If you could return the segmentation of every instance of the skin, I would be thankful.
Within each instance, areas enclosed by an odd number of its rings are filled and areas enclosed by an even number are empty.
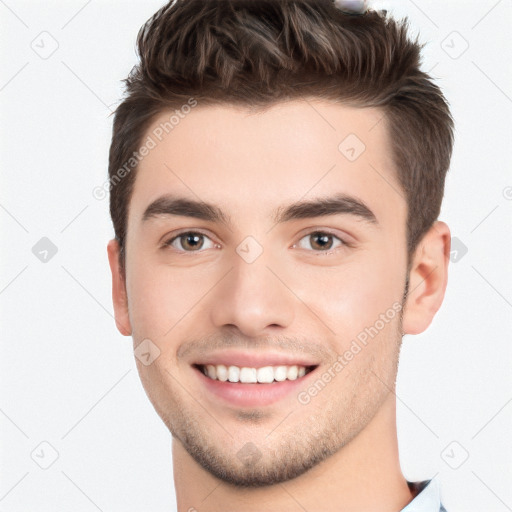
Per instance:
[[[396,425],[395,385],[402,334],[421,334],[430,324],[445,295],[451,234],[447,225],[438,220],[421,240],[411,262],[407,303],[403,303],[407,272],[406,235],[406,203],[395,176],[386,126],[378,109],[360,109],[312,98],[277,104],[259,114],[228,105],[195,107],[140,163],[129,208],[126,248],[126,276],[119,269],[117,240],[109,241],[108,254],[113,280],[113,300],[117,327],[123,335],[132,335],[134,346],[149,338],[161,354],[148,366],[136,359],[141,381],[152,404],[173,435],[173,462],[178,511],[189,511],[399,511],[413,499],[399,465]],[[404,307],[306,404],[299,402],[295,392],[271,406],[242,408],[224,404],[206,391],[191,365],[202,355],[230,346],[254,352],[275,352],[315,357],[322,375],[364,330],[395,304]],[[337,191],[360,198],[376,215],[378,226],[347,213],[275,223],[270,218],[276,208],[301,200],[330,196]],[[141,218],[146,206],[165,192],[215,204],[231,217],[232,226],[181,216],[159,216],[143,223]],[[337,147],[352,132],[367,146],[364,152],[351,163]],[[250,264],[235,251],[248,235],[261,245],[263,253]],[[165,247],[164,242],[187,230],[204,233],[203,245],[197,249],[182,238]],[[311,233],[324,230],[331,232],[329,255]],[[258,458],[246,465],[237,453],[248,446],[256,447]],[[165,113],[152,124],[146,135],[170,116]]]

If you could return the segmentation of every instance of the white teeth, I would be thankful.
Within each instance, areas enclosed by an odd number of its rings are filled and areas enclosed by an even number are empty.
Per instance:
[[[245,383],[256,383],[257,381],[257,372],[256,368],[254,368],[242,367],[240,371],[240,376],[239,378],[240,382]]]
[[[217,375],[217,379],[220,381],[224,381],[224,382],[228,380],[228,370],[226,366],[222,365],[217,365],[216,368]]]
[[[228,381],[234,383],[240,382],[243,383],[271,383],[275,381],[280,382],[287,380],[295,380],[306,375],[306,367],[294,365],[287,366],[283,365],[279,366],[267,366],[259,368],[243,367],[208,364],[201,367],[203,373],[213,380],[218,380],[224,382]]]
[[[285,366],[278,366],[274,368],[274,378],[277,382],[282,381],[286,380],[287,374],[287,367]]]
[[[288,381],[289,380],[296,380],[298,375],[298,367],[296,365],[288,367],[287,374]]]
[[[239,380],[240,372],[240,368],[239,368],[235,366],[229,366],[228,371],[228,380],[231,382],[238,382]]]
[[[207,365],[206,367],[207,371],[207,375],[212,379],[216,379],[216,370],[215,366],[211,365]]]
[[[269,383],[273,382],[274,378],[274,371],[272,367],[271,366],[267,366],[265,367],[259,368],[257,371],[257,381],[260,383]]]

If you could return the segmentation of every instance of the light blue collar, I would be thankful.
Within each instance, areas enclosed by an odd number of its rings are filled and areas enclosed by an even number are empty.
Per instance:
[[[419,494],[404,508],[400,512],[446,512],[444,508],[441,504],[440,493],[440,488],[438,480],[435,478],[429,481],[417,482],[410,484],[415,488],[420,490]]]

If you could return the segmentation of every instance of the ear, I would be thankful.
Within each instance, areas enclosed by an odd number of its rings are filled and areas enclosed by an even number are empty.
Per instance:
[[[403,334],[419,334],[426,330],[431,323],[435,314],[440,307],[444,298],[448,277],[448,267],[450,255],[451,237],[449,228],[444,222],[436,221],[421,240],[414,254],[409,275],[409,290],[405,305],[403,319]]]
[[[132,331],[129,315],[126,288],[125,276],[120,267],[119,260],[120,247],[119,243],[115,238],[108,242],[107,248],[109,263],[112,275],[112,295],[114,310],[116,325],[120,333],[126,336],[131,335]]]

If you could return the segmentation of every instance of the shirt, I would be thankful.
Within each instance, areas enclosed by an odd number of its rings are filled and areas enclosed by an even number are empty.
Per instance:
[[[406,507],[401,510],[401,512],[446,512],[446,510],[441,503],[440,494],[440,489],[438,480],[434,478],[435,479],[418,482],[408,482],[409,488],[419,493],[416,496]]]

